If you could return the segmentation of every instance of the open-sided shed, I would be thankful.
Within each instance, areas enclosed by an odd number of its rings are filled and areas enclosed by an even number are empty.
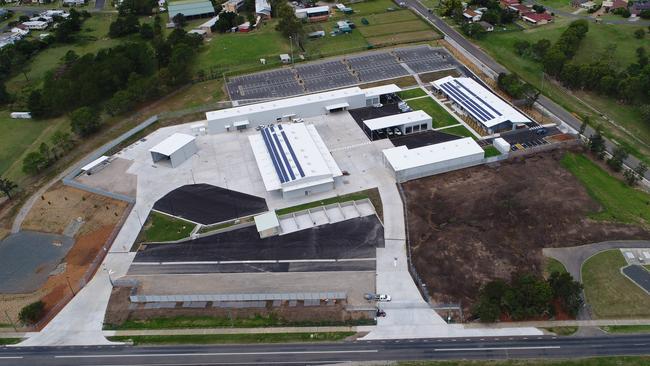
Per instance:
[[[195,137],[188,135],[179,133],[175,133],[158,144],[149,150],[151,154],[153,162],[156,163],[160,161],[169,161],[172,168],[177,167],[196,153],[198,149],[195,142]]]

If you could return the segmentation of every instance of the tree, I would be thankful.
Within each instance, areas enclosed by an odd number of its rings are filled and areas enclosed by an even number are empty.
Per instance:
[[[27,174],[33,175],[38,173],[47,167],[47,158],[43,157],[41,153],[37,151],[34,151],[27,154],[23,160],[23,165],[22,170]]]
[[[187,22],[185,17],[184,14],[181,13],[177,13],[172,19],[177,28],[183,28],[186,24]]]
[[[61,131],[62,130],[58,130],[51,136],[50,141],[53,146],[53,151],[55,159],[57,159],[72,148],[74,144],[71,137],[69,133]]]
[[[547,52],[550,48],[551,47],[551,43],[549,40],[545,39],[541,39],[532,45],[531,49],[535,59],[539,60],[543,59]]]
[[[154,31],[152,27],[152,26],[147,23],[143,23],[145,24],[140,25],[140,36],[144,39],[149,40],[154,38]]]
[[[22,308],[19,314],[19,320],[25,324],[34,324],[40,320],[44,314],[45,304],[39,300],[28,305]]]
[[[604,154],[605,148],[605,143],[599,128],[596,132],[589,137],[588,145],[589,149],[592,153],[596,154],[599,159],[602,159]]]
[[[48,144],[44,142],[39,145],[39,152],[43,157],[46,161],[48,166],[53,160],[55,160],[52,155],[52,152]]]
[[[71,128],[73,132],[80,136],[87,136],[99,130],[101,123],[100,115],[97,111],[89,107],[81,107],[72,112],[70,115]]]
[[[551,48],[546,54],[542,61],[543,63],[544,71],[548,74],[554,76],[559,76],[566,61],[566,57],[563,52],[556,48]]]
[[[519,56],[523,56],[527,55],[531,47],[531,43],[529,41],[525,40],[516,40],[514,44],[515,51]]]
[[[32,117],[38,119],[47,116],[48,112],[47,108],[43,99],[41,92],[39,90],[35,90],[30,93],[27,102],[27,107],[31,113]]]
[[[610,167],[610,168],[616,172],[618,172],[622,169],[623,161],[627,158],[629,154],[628,153],[625,149],[621,147],[617,147],[614,151],[611,158],[607,161],[607,163]]]
[[[638,28],[634,33],[635,38],[639,39],[643,39],[645,36],[645,30],[641,28]]]
[[[628,185],[633,186],[637,184],[644,176],[648,168],[646,164],[641,161],[635,169],[629,169],[625,170],[624,175],[625,180]]]
[[[193,57],[193,51],[187,44],[179,44],[173,49],[168,68],[172,76],[172,85],[179,85],[188,82],[191,77],[190,68]]]
[[[482,39],[487,33],[487,32],[480,24],[476,23],[468,23],[466,22],[461,25],[461,29],[465,35],[469,36],[471,38],[478,39]]]
[[[2,191],[9,199],[13,198],[11,196],[11,192],[18,187],[17,184],[10,180],[5,178],[0,178],[0,191]]]
[[[11,96],[6,89],[5,83],[4,82],[0,82],[0,105],[3,105],[8,103],[11,102],[12,98]]]
[[[559,273],[561,272],[553,272],[549,278],[548,281],[553,294],[553,298],[559,301],[563,308],[570,316],[575,317],[579,311],[583,303],[581,292],[583,288],[579,281],[574,281],[571,275],[567,272]]]
[[[503,298],[504,307],[507,309],[514,320],[519,320],[541,316],[549,312],[553,294],[550,286],[547,282],[540,279],[531,274],[521,274],[513,278],[510,289],[507,290]]]
[[[481,322],[494,322],[499,319],[502,311],[501,306],[503,297],[508,289],[508,285],[503,280],[497,279],[498,280],[491,281],[484,285],[480,290],[478,300],[473,309],[473,313],[480,318]]]
[[[583,135],[589,123],[589,117],[587,116],[585,116],[582,121],[582,123],[579,129],[579,134],[582,135]]]
[[[158,39],[162,37],[162,20],[160,16],[158,15],[156,15],[154,19],[153,30],[154,38]]]

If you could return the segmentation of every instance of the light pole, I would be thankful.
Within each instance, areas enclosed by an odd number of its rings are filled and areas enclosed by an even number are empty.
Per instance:
[[[114,286],[114,284],[111,275],[115,273],[114,271],[109,269],[104,265],[104,272],[105,270],[108,276],[109,281],[112,287]]]
[[[290,42],[290,49],[291,61],[292,67],[294,63],[293,56],[293,44],[292,40],[293,38],[290,34],[289,38]]]

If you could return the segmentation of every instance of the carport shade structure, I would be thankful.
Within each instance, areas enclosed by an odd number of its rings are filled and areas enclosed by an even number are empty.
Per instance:
[[[180,187],[170,192],[154,203],[153,209],[162,212],[175,216],[184,218],[191,221],[206,225],[222,222],[259,213],[266,212],[268,208],[264,199],[259,197],[206,184],[194,184]]]
[[[177,167],[196,153],[198,149],[195,142],[195,137],[188,135],[179,133],[175,133],[150,149],[151,156],[154,163],[163,160],[169,160],[172,168]]]

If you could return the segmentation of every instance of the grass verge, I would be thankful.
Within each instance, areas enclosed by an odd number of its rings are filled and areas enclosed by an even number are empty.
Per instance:
[[[501,155],[501,153],[495,147],[490,145],[491,146],[486,146],[484,149],[484,157],[487,158]]]
[[[256,315],[251,317],[245,318],[213,317],[209,316],[182,316],[162,318],[153,318],[145,320],[129,320],[118,326],[107,324],[103,327],[108,330],[130,330],[153,329],[180,329],[203,328],[255,328],[285,326],[309,327],[314,326],[347,326],[370,325],[374,324],[374,321],[370,319],[364,319],[352,321],[306,321],[294,322],[285,320],[273,314],[268,316]]]
[[[604,326],[600,328],[607,333],[619,334],[623,334],[646,333],[650,333],[650,325],[626,325],[622,326]]]
[[[471,137],[475,140],[477,140],[476,136],[470,132],[467,128],[462,125],[452,127],[441,130],[439,132],[465,137]]]
[[[131,340],[134,345],[167,344],[232,344],[255,343],[278,343],[301,342],[325,342],[340,341],[355,334],[354,332],[325,332],[323,333],[289,333],[235,334],[199,335],[150,336],[118,336],[108,337],[108,340],[122,342]]]
[[[0,338],[0,345],[11,345],[16,344],[21,342],[23,340],[20,338]]]
[[[415,89],[404,90],[397,93],[397,94],[400,98],[404,100],[414,98],[421,97],[426,95],[426,92],[420,88],[413,88]]]
[[[379,218],[383,220],[383,214],[381,200],[377,188],[344,195],[338,196],[294,206],[289,207],[276,210],[276,215],[281,216],[289,213],[302,211],[307,209],[336,203],[340,203],[365,199],[369,199],[373,205]]]
[[[479,361],[425,361],[403,362],[398,363],[399,366],[527,366],[531,365],[534,366],[638,366],[647,365],[650,361],[650,356],[621,356],[619,357],[597,357],[566,360],[551,360],[547,359],[535,360],[510,360],[488,361],[483,360]]]
[[[603,209],[590,216],[595,219],[641,225],[646,228],[650,226],[650,194],[631,188],[623,182],[614,177],[590,160],[583,154],[568,153],[561,159],[561,164],[578,178],[592,197],[602,205]]]
[[[636,285],[620,273],[620,268],[626,265],[626,261],[619,250],[608,250],[593,256],[584,263],[582,269],[582,277],[586,299],[590,305],[596,318],[642,318],[650,316],[650,297]]]
[[[567,271],[564,265],[559,261],[553,258],[548,257],[544,259],[546,260],[545,272],[547,277],[554,272],[564,273],[567,272]]]
[[[141,232],[136,242],[165,242],[178,240],[189,237],[189,235],[195,226],[194,224],[184,220],[172,217],[156,212],[151,212],[145,223]]]
[[[568,336],[572,335],[576,333],[578,329],[578,327],[572,326],[566,326],[564,327],[557,327],[543,328],[546,330],[560,336]]]
[[[430,98],[422,98],[420,99],[412,100],[407,103],[414,110],[422,110],[432,117],[432,122],[433,128],[437,128],[455,125],[460,123],[455,119],[444,109],[437,102]]]

